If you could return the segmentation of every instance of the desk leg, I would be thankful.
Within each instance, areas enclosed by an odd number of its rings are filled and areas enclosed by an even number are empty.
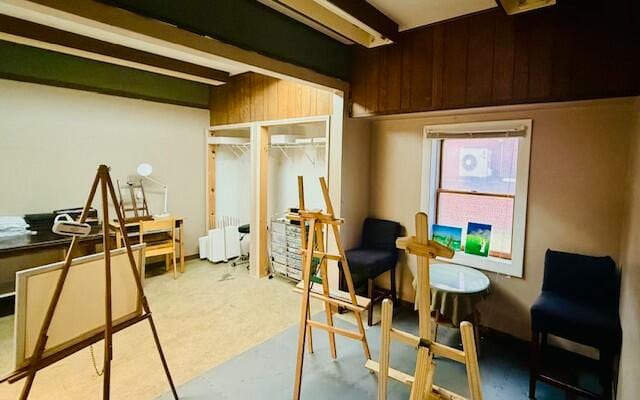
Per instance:
[[[184,227],[184,223],[182,220],[179,225],[179,242],[180,264],[180,272],[183,273],[185,272],[184,257],[184,242],[185,236]]]
[[[121,248],[122,246],[122,234],[119,228],[115,232],[115,242],[116,240],[115,247],[117,248]]]

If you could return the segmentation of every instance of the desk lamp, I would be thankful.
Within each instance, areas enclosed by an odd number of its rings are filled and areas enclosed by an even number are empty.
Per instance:
[[[138,175],[145,179],[146,179],[163,187],[164,191],[164,209],[162,213],[154,216],[160,218],[167,217],[170,215],[167,210],[168,189],[166,184],[162,183],[155,179],[150,177],[153,171],[153,169],[151,165],[147,163],[142,163],[138,165],[137,170]]]

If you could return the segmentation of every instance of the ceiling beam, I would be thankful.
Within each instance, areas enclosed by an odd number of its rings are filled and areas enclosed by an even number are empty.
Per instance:
[[[116,44],[204,66],[223,69],[227,66],[242,71],[249,70],[281,79],[290,79],[327,89],[335,89],[345,92],[349,89],[348,82],[316,72],[310,69],[274,59],[252,51],[247,50],[155,20],[143,17],[127,11],[95,1],[77,0],[2,0],[0,4],[0,13]]]
[[[372,35],[347,21],[334,13],[314,0],[258,0],[262,3],[321,32],[329,36],[346,44],[351,44],[356,43],[369,48],[375,39]]]
[[[359,27],[367,29],[367,27],[388,39],[395,42],[398,38],[399,30],[398,24],[365,0],[315,0],[315,1],[353,23],[356,23]]]
[[[48,48],[52,50],[56,49],[48,46],[38,45],[36,42],[46,43],[71,49],[79,50],[81,52],[66,51],[62,50],[62,52],[102,61],[125,65],[112,59],[127,61],[126,66],[137,68],[216,85],[223,84],[229,80],[230,73],[190,63],[127,47],[95,39],[4,15],[0,15],[0,32],[13,36],[2,35],[5,39],[26,44],[32,44],[36,47]],[[19,38],[30,39],[35,42],[20,40]]]

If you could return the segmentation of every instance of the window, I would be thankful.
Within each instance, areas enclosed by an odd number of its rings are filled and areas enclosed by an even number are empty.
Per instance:
[[[523,260],[529,159],[530,120],[520,120],[432,126],[425,127],[425,154],[423,180],[423,207],[431,217],[431,223],[460,228],[462,232],[461,247],[453,259],[456,263],[521,277]],[[485,225],[485,234],[488,239],[488,248],[480,252],[465,248],[469,223]]]

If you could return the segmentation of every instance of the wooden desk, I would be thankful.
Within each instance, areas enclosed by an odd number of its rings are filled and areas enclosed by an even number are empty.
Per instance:
[[[184,218],[180,217],[174,217],[177,231],[177,237],[173,239],[178,243],[179,254],[180,272],[184,274]],[[115,232],[116,242],[116,248],[122,247],[122,235],[117,222],[113,221],[109,223],[110,229]],[[130,222],[125,224],[125,228],[127,231],[128,238],[137,237],[137,233],[139,229],[140,222]]]
[[[64,257],[73,237],[58,235],[48,229],[39,231],[33,235],[22,235],[0,238],[0,263],[3,267],[0,273],[0,298],[13,295],[15,290],[15,272],[22,270],[40,266],[47,263],[61,261]],[[75,257],[96,253],[102,244],[102,230],[101,225],[93,225],[89,235],[80,237]],[[32,259],[26,256],[44,253],[48,255],[44,257],[38,256]]]

